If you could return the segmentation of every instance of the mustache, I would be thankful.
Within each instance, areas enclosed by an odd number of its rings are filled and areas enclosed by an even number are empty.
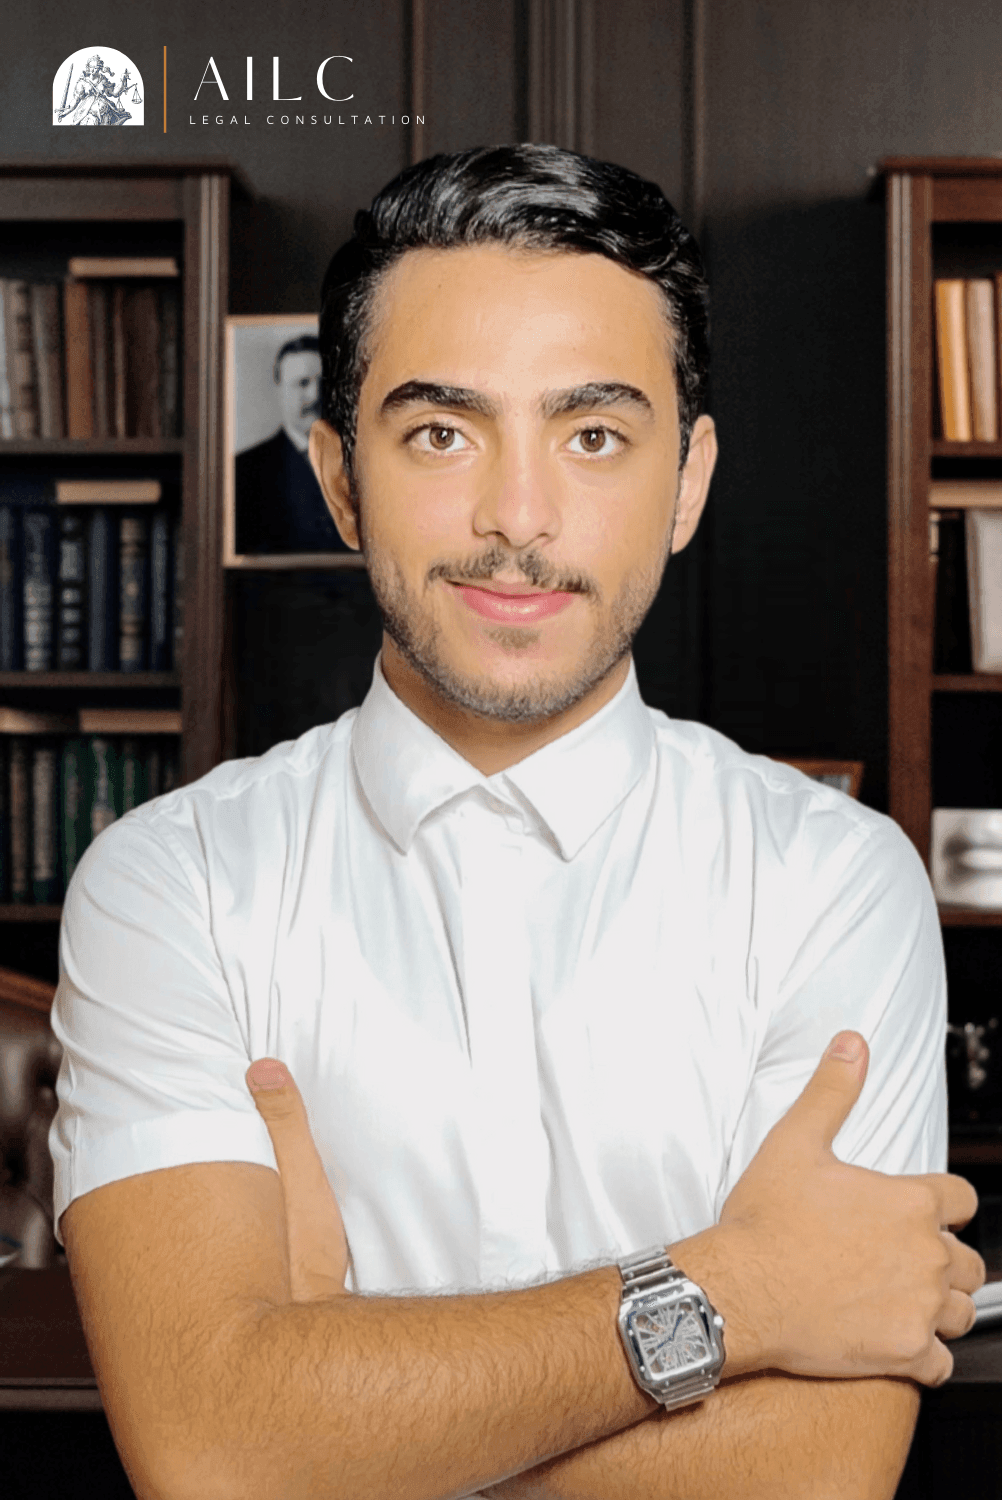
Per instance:
[[[494,544],[477,556],[469,559],[441,559],[429,568],[426,578],[428,585],[439,579],[462,583],[476,583],[490,580],[503,570],[514,567],[530,585],[545,591],[558,591],[600,597],[598,583],[586,573],[557,567],[536,550],[531,549],[515,552],[498,544]]]

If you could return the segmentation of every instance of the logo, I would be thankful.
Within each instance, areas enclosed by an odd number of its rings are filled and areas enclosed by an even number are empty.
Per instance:
[[[144,125],[143,83],[141,73],[127,56],[113,48],[84,47],[74,53],[61,64],[53,79],[53,125]]]

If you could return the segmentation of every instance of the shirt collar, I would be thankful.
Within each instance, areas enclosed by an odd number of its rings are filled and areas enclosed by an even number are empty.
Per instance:
[[[565,860],[572,859],[639,781],[649,764],[655,746],[651,717],[641,698],[632,660],[626,681],[611,701],[584,723],[503,772],[487,778],[461,756],[404,704],[388,685],[377,658],[372,686],[357,714],[352,733],[352,753],[356,773],[373,812],[400,851],[407,852],[423,819],[447,803],[478,787],[497,794],[514,791],[517,801],[527,804],[549,830]]]

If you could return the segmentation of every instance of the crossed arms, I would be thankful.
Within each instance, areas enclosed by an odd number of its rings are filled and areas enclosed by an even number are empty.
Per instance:
[[[940,1383],[953,1360],[939,1339],[964,1333],[974,1316],[969,1294],[983,1279],[981,1260],[941,1226],[966,1222],[976,1207],[970,1186],[951,1176],[891,1178],[838,1162],[830,1142],[858,1096],[867,1064],[860,1038],[856,1058],[828,1053],[801,1097],[770,1134],[726,1202],[719,1225],[671,1248],[677,1263],[704,1288],[727,1320],[725,1385],[697,1408],[666,1416],[634,1384],[616,1334],[619,1274],[612,1266],[517,1292],[451,1297],[359,1297],[343,1293],[346,1248],[341,1223],[290,1075],[254,1094],[275,1146],[281,1177],[260,1165],[216,1163],[170,1168],[112,1182],[73,1201],[61,1226],[87,1335],[114,1436],[141,1500],[234,1500],[238,1497],[447,1497],[486,1489],[499,1500],[563,1496],[577,1500],[661,1497],[891,1496],[902,1467],[918,1404],[913,1382]]]

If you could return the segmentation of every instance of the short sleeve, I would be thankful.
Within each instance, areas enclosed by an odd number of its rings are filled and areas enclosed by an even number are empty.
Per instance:
[[[946,1170],[947,1112],[945,1061],[946,989],[941,935],[936,907],[926,873],[912,844],[891,820],[868,813],[869,820],[832,849],[824,830],[815,837],[808,824],[796,882],[786,882],[786,907],[772,918],[782,929],[782,938],[771,946],[781,959],[778,968],[760,973],[760,987],[771,1010],[734,1141],[717,1211],[764,1137],[803,1089],[831,1038],[842,1029],[860,1030],[870,1045],[870,1065],[862,1093],[835,1140],[835,1152],[841,1159],[892,1174]]]
[[[226,986],[212,937],[208,891],[196,857],[171,845],[172,833],[160,833],[144,808],[107,829],[91,846],[70,883],[65,904],[60,944],[60,979],[52,1014],[53,1028],[64,1050],[57,1086],[58,1110],[49,1134],[54,1166],[55,1223],[74,1198],[114,1180],[157,1169],[198,1162],[231,1160],[276,1166],[270,1140],[243,1078],[250,1061],[247,1038]]]

